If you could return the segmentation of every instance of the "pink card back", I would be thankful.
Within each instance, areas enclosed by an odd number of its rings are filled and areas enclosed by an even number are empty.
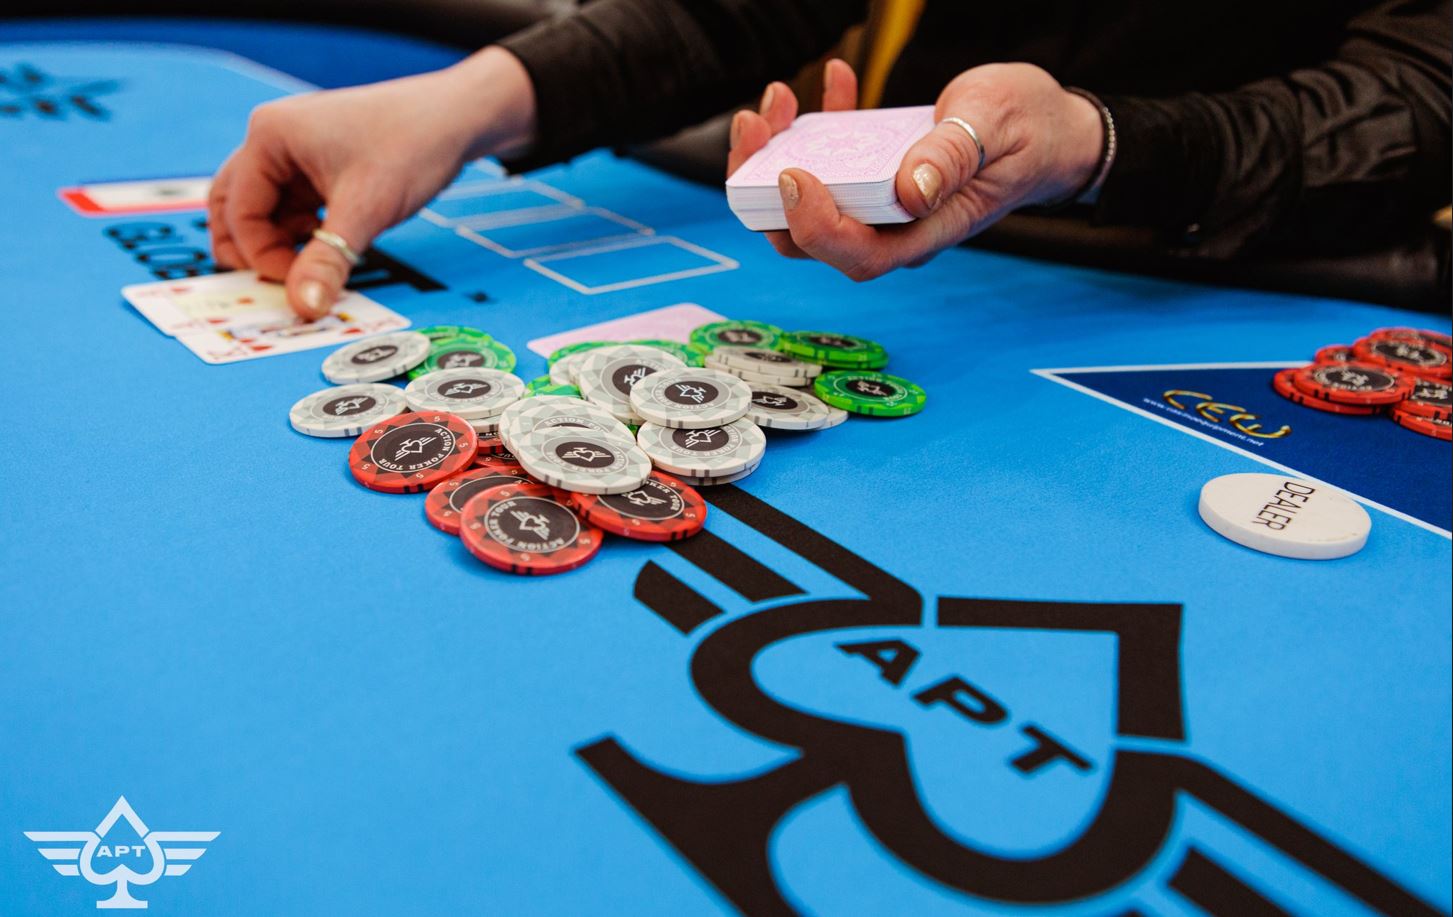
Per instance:
[[[882,182],[892,178],[908,149],[933,127],[933,106],[815,113],[800,116],[789,129],[779,134],[747,161],[727,182],[727,187],[774,185],[780,172],[789,167],[804,169],[828,184]]]

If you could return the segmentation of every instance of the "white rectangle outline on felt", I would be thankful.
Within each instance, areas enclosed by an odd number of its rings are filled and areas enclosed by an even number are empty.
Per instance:
[[[1366,505],[1447,539],[1453,539],[1453,533],[1330,483],[1310,476],[1301,471],[1270,460],[1203,432],[1195,430],[1064,378],[1058,374],[1215,369],[1279,369],[1306,364],[1306,360],[1288,361],[1237,362],[1223,363],[1140,365],[1031,369],[1031,373],[1183,433],[1190,435],[1253,460],[1261,464],[1341,492]]]
[[[458,235],[508,258],[523,258],[598,245],[623,238],[654,235],[654,229],[602,208],[586,207],[581,209],[567,208],[539,208],[548,212],[481,229],[456,224],[454,231]],[[557,243],[523,249],[512,249],[485,234],[492,229],[502,229],[566,219],[581,215],[595,216],[617,224],[622,227],[621,231],[568,242]]]
[[[549,214],[586,209],[585,201],[533,179],[516,179],[472,181],[446,188],[434,199],[450,201],[483,198],[511,192],[525,191],[532,192],[556,202],[465,217],[449,217],[430,209],[427,205],[419,211],[419,216],[435,225],[450,229],[463,225],[478,228],[515,222],[527,222],[531,219],[547,219]]]
[[[707,275],[740,268],[739,262],[674,236],[656,236],[652,235],[588,249],[575,249],[539,258],[527,258],[522,262],[525,266],[582,294],[593,295],[613,292],[675,280]],[[659,244],[666,244],[688,251],[713,263],[707,265],[663,274],[643,276],[596,286],[588,286],[556,270],[545,266],[545,262],[557,262],[582,257],[644,247]]]

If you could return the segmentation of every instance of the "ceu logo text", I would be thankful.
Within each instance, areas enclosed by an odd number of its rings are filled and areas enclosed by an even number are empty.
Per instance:
[[[25,831],[26,837],[38,845],[38,851],[60,875],[81,878],[96,886],[116,886],[111,897],[98,900],[96,907],[102,909],[146,909],[149,902],[133,897],[133,886],[148,886],[162,878],[183,876],[206,851],[205,845],[219,837],[219,831],[151,831],[122,796],[94,830],[66,831]],[[124,819],[132,832],[123,843],[108,843],[107,839],[116,825]]]
[[[1291,433],[1291,427],[1285,424],[1273,431],[1264,430],[1258,416],[1243,407],[1218,401],[1211,394],[1173,389],[1164,393],[1162,397],[1165,402],[1182,411],[1192,411],[1209,422],[1219,424],[1223,416],[1229,425],[1245,435],[1261,439],[1278,439]],[[1189,407],[1180,398],[1192,403]]]

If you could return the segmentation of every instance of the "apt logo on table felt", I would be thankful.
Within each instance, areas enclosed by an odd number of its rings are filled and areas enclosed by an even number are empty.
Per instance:
[[[206,846],[221,834],[217,831],[156,831],[149,828],[123,796],[118,799],[94,830],[48,831],[25,831],[26,838],[37,844],[38,851],[60,876],[79,877],[96,886],[115,886],[111,896],[97,901],[98,909],[147,909],[150,903],[133,895],[135,888],[148,886],[165,877],[183,876],[207,850]]]
[[[31,118],[55,122],[77,119],[92,121],[110,120],[111,112],[101,100],[115,93],[122,84],[114,79],[83,77],[66,77],[54,75],[22,61],[9,66],[0,61],[0,118]]]
[[[774,851],[790,817],[820,799],[851,807],[850,831],[866,831],[881,852],[932,883],[974,899],[1037,907],[1098,900],[1106,913],[1140,914],[1139,896],[1177,896],[1209,913],[1284,913],[1276,902],[1298,902],[1307,913],[1324,909],[1302,898],[1312,887],[1385,913],[1435,914],[1437,909],[1185,747],[1179,604],[1058,602],[939,597],[932,611],[916,589],[778,510],[727,484],[702,493],[710,503],[790,554],[776,569],[708,531],[669,547],[697,570],[680,576],[649,560],[636,578],[634,597],[689,640],[690,689],[725,722],[790,754],[763,769],[697,776],[631,751],[630,738],[607,735],[574,749],[580,760],[736,907],[749,914],[797,914]],[[846,586],[850,597],[812,595],[788,578],[805,561]],[[746,610],[730,612],[689,582],[700,572],[746,600]],[[1238,829],[1257,849],[1224,845],[1224,827],[1197,831],[1198,817]],[[1268,879],[1257,856],[1295,865],[1298,879]]]

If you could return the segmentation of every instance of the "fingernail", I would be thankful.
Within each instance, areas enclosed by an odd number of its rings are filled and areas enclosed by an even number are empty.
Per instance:
[[[326,289],[320,281],[309,280],[302,283],[299,288],[299,298],[306,309],[315,316],[320,316],[328,310],[330,304],[326,302]]]
[[[762,97],[759,107],[759,113],[765,115],[769,109],[775,92],[775,84],[769,84]]]
[[[942,178],[938,170],[929,163],[925,162],[918,165],[912,172],[912,178],[930,210],[937,209],[942,188]]]
[[[779,191],[783,201],[785,209],[789,211],[794,210],[800,201],[800,192],[797,182],[788,174],[784,172],[779,175]]]
[[[732,119],[730,126],[730,146],[734,148],[739,145],[744,112],[738,112]]]

